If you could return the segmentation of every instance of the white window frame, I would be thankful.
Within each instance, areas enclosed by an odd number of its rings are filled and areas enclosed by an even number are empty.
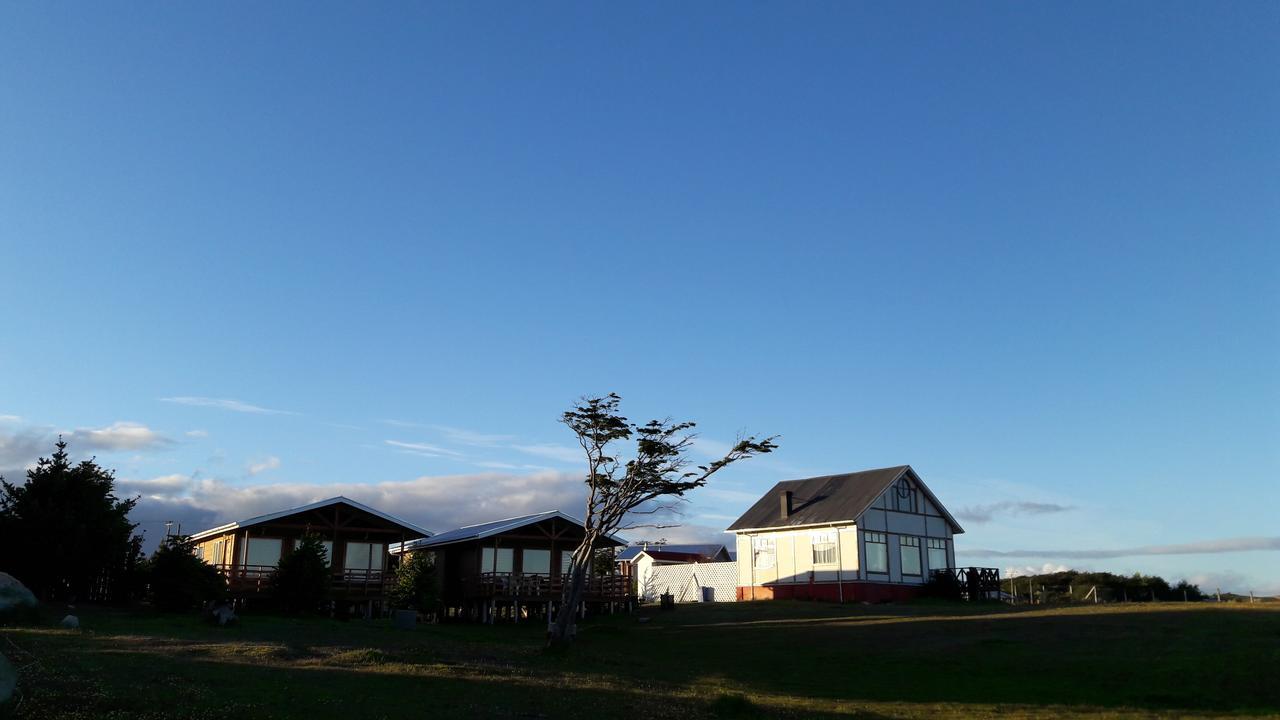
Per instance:
[[[923,577],[923,567],[921,555],[921,545],[919,537],[905,536],[899,536],[899,545],[901,574],[905,576],[918,577]],[[908,558],[913,556],[915,573],[908,571]]]
[[[929,569],[930,571],[947,569],[949,565],[947,549],[947,540],[939,538],[927,538],[927,554]],[[935,554],[940,552],[941,558],[941,563],[935,565]]]
[[[887,537],[884,533],[872,532],[864,532],[864,541],[867,559],[865,572],[869,573],[882,574],[888,574],[889,570],[888,557],[888,546]],[[882,569],[873,569],[873,559],[879,559],[882,564]],[[879,553],[878,557],[875,553]]]
[[[769,537],[752,537],[753,563],[755,569],[765,570],[774,568],[776,563],[776,539]]]
[[[811,533],[811,553],[812,563],[815,567],[822,566],[834,566],[838,564],[838,553],[837,548],[838,536],[836,530],[815,532]]]

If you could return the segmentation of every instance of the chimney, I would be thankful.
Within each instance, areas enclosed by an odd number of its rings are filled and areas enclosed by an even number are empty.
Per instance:
[[[782,520],[788,519],[792,510],[792,502],[793,492],[788,490],[789,491],[784,491],[780,498],[780,512]]]

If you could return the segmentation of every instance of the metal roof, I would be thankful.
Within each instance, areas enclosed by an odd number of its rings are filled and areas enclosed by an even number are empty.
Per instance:
[[[557,510],[551,510],[533,514],[461,527],[426,538],[390,545],[389,550],[394,554],[486,538],[553,518],[559,518],[579,527],[583,525],[582,521],[567,515]],[[619,544],[626,545],[625,540],[612,535],[607,538]]]
[[[345,504],[421,534],[426,537],[431,537],[432,533],[425,529],[394,517],[363,504],[343,496],[337,496],[306,505],[250,518],[242,521],[229,523],[199,532],[191,536],[191,540],[198,540],[240,528],[260,524],[291,515],[336,504]]]
[[[713,557],[722,551],[729,552],[724,544],[661,544],[649,543],[647,551],[651,555],[656,552],[679,553],[709,557]],[[626,548],[618,554],[615,560],[620,562],[633,560],[642,552],[646,551],[646,546],[632,546]]]
[[[963,533],[961,527],[909,465],[893,467],[779,482],[726,530],[730,532],[752,529],[768,529],[828,524],[855,521],[888,488],[906,473],[919,486],[952,526],[955,533]],[[781,517],[780,498],[783,491],[791,491],[793,495],[792,511],[786,519]]]

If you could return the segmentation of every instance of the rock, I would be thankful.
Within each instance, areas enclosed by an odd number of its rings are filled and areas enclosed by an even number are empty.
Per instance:
[[[60,622],[61,627],[71,629],[78,629],[80,625],[78,617],[74,615],[66,615]]]
[[[37,601],[33,593],[14,577],[4,572],[0,572],[0,613],[12,612],[22,609],[34,609],[37,605]]]
[[[236,621],[237,617],[231,606],[226,604],[222,604],[215,607],[211,612],[211,617],[215,623],[221,626],[225,626]]]

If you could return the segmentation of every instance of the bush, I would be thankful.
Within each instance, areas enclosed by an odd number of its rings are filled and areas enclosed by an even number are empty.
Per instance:
[[[186,611],[210,601],[221,599],[227,593],[225,580],[214,567],[194,554],[194,545],[188,537],[175,535],[167,537],[151,558],[147,572],[153,605],[159,609],[172,612]]]
[[[390,597],[396,607],[407,609],[414,609],[424,613],[434,612],[439,600],[437,590],[435,568],[435,553],[420,551],[411,553],[404,557],[396,571],[394,584],[391,590]]]
[[[282,610],[295,613],[309,613],[318,611],[328,596],[331,582],[330,573],[322,540],[318,535],[310,534],[304,536],[290,553],[280,561],[277,569],[272,578],[272,583],[275,600]]]

